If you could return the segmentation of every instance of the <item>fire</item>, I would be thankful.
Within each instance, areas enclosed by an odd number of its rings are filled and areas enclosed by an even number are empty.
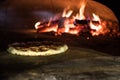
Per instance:
[[[75,19],[83,20],[86,19],[84,15],[84,11],[87,1],[88,0],[83,0],[81,3],[81,7],[79,9],[79,13],[77,14],[76,15]]]
[[[65,8],[62,15],[62,17],[66,17],[66,18],[70,17],[73,12],[74,11],[70,10],[67,12]]]
[[[62,33],[67,33],[76,35],[80,35],[82,33],[88,33],[92,35],[93,36],[103,35],[111,31],[107,28],[107,26],[106,21],[102,21],[99,16],[94,13],[92,14],[93,16],[93,18],[91,19],[85,16],[84,13],[85,7],[87,2],[86,0],[82,0],[84,1],[82,2],[79,10],[77,14],[75,15],[77,16],[71,15],[75,12],[72,11],[74,10],[64,9],[62,14],[60,18],[55,20],[54,17],[52,18],[48,21],[40,21],[35,24],[35,28],[39,34],[39,32],[55,32],[55,35],[62,35]]]
[[[91,31],[90,31],[92,35],[93,36],[97,36],[101,34],[105,34],[105,33],[109,32],[109,29],[107,29],[106,22],[102,22],[99,17],[99,16],[93,13],[93,18],[91,22],[90,20],[90,25]],[[96,22],[96,24],[92,24],[95,23]],[[92,23],[92,21],[93,21],[93,22]]]
[[[38,22],[35,24],[35,29],[39,29],[41,27],[39,25],[42,23]]]

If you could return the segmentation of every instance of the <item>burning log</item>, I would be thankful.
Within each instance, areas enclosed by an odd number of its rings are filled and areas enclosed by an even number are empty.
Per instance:
[[[43,21],[37,22],[40,23],[35,25],[37,29],[38,28],[40,27],[38,26],[46,26],[50,23],[51,24],[56,24],[60,21],[59,20],[56,20],[52,21],[45,21],[41,22]]]
[[[42,26],[45,25],[43,26],[50,24],[48,23],[53,24],[58,24],[58,26],[59,28],[64,26],[64,21],[68,18],[62,18],[58,20],[54,20],[50,22],[51,21],[39,22],[41,23],[37,26]],[[84,25],[88,25],[90,22],[90,20],[82,20],[74,19],[76,20],[72,23],[75,25],[79,25],[77,24]],[[96,25],[99,25],[100,24],[99,21],[95,21],[93,19],[91,22]]]
[[[90,20],[81,20],[75,19],[75,25],[79,24],[84,25],[89,24]]]
[[[40,24],[38,25],[37,26],[39,29],[37,29],[38,33],[39,31],[46,32],[43,30],[47,28],[52,28],[52,26],[54,26],[57,25],[57,27],[58,29],[61,29],[65,27],[65,20],[69,19],[69,18],[66,18],[64,17],[57,20],[53,20],[53,21],[40,22]],[[71,24],[74,24],[70,27],[71,30],[73,30],[73,28],[75,28],[76,26],[78,26],[84,29],[90,29],[89,24],[90,23],[90,20],[78,20],[78,19],[75,19],[75,21],[72,21],[67,24],[71,23]],[[99,21],[91,21],[94,25],[99,25],[100,24]],[[52,31],[52,29],[49,29],[49,31]],[[56,30],[53,30],[53,31],[56,31]],[[83,31],[83,32],[85,32]],[[73,27],[72,26],[73,26]],[[75,26],[75,27],[74,26]],[[55,29],[55,28],[54,28]],[[48,29],[47,30],[48,30]]]
[[[52,31],[58,34],[59,35],[60,35],[65,32],[67,33],[67,32],[71,34],[79,34],[80,32],[83,33],[90,32],[91,28],[90,30],[90,26],[89,23],[90,25],[90,20],[81,20],[75,19],[75,21],[71,21],[71,23],[68,18],[61,18],[58,20],[50,21],[42,22],[41,24],[41,21],[39,25],[37,25],[38,30],[37,28],[37,33],[42,32],[52,32]],[[97,21],[91,21],[93,24],[98,25],[99,25],[99,22]],[[68,23],[64,22],[67,20],[68,20]],[[97,30],[91,29],[95,31]]]

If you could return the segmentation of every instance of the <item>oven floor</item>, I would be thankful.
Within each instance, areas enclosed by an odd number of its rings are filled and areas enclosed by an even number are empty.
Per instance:
[[[76,80],[74,79],[81,80],[85,79],[90,80],[99,80],[97,79],[104,80],[116,80],[120,79],[120,58],[118,57],[112,56],[105,53],[104,53],[90,49],[74,47],[69,47],[69,49],[67,52],[60,54],[51,56],[41,57],[43,56],[36,57],[32,57],[13,55],[11,54],[6,51],[2,52],[0,52],[0,76],[1,80]]]

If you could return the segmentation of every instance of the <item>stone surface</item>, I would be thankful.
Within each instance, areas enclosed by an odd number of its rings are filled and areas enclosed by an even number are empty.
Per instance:
[[[118,56],[112,56],[105,53],[100,52],[90,49],[81,48],[77,47],[69,47],[69,50],[66,52],[62,54],[52,56],[42,57],[43,56],[35,57],[28,57],[13,55],[9,53],[5,52],[0,52],[0,73],[1,71],[0,76],[1,80],[119,80],[120,78],[120,57]]]
[[[120,58],[110,57],[96,57],[94,58],[80,59],[76,59],[68,61],[61,62],[59,63],[55,63],[47,65],[43,65],[43,66],[36,69],[34,69],[26,71],[23,72],[8,78],[8,80],[17,80],[15,79],[20,80],[119,80],[120,78]]]

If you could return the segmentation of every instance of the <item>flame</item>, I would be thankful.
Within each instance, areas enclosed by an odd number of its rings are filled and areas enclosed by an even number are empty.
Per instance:
[[[84,15],[85,5],[86,7],[87,0],[82,0],[81,5],[80,9],[79,7],[79,12],[80,13],[76,14],[75,18],[81,20],[82,20],[86,19]]]
[[[97,15],[93,13],[93,17],[92,21],[91,20],[90,23],[90,28],[92,29],[91,32],[92,36],[97,36],[101,34],[105,34],[105,33],[109,32],[109,31],[106,26],[106,22],[101,22],[101,21],[98,15]],[[96,23],[98,24],[92,24],[94,23],[91,21],[98,22]]]
[[[69,10],[68,13],[65,8],[62,15],[62,17],[66,17],[66,18],[70,17],[73,12],[73,10]]]
[[[35,25],[35,29],[41,28],[38,26],[42,23],[41,22],[37,22]]]
[[[60,18],[58,19],[52,18],[51,17],[49,21],[43,22],[42,21],[38,22],[35,24],[35,28],[37,31],[38,32],[51,32],[51,31],[55,32],[55,35],[62,35],[62,33],[67,33],[76,35],[80,35],[79,34],[84,32],[84,33],[89,31],[89,33],[93,36],[97,36],[102,34],[103,35],[111,31],[107,28],[106,24],[107,25],[106,21],[102,21],[99,16],[94,13],[93,14],[92,13],[93,17],[92,19],[88,19],[84,14],[85,7],[87,2],[87,0],[82,0],[81,7],[80,5],[79,12],[75,15],[77,16],[71,15],[75,12],[72,11],[74,10],[64,9],[62,14]],[[89,39],[89,38],[90,37],[86,38]]]

